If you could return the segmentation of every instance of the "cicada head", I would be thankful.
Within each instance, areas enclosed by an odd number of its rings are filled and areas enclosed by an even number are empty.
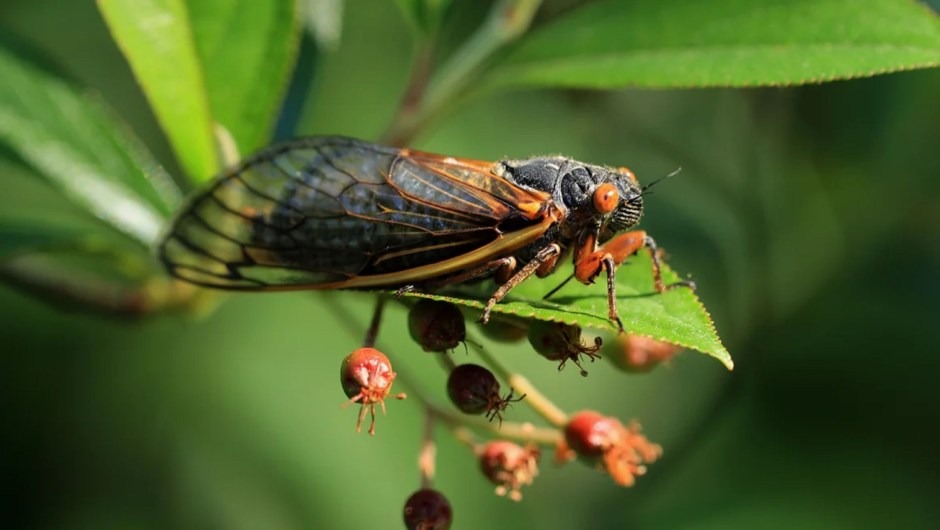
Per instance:
[[[561,157],[538,157],[526,160],[504,162],[503,167],[509,177],[519,185],[551,193],[556,203],[567,215],[567,222],[574,232],[601,228],[602,240],[635,226],[639,221],[643,210],[642,191],[630,169],[592,165]]]
[[[605,241],[620,232],[630,229],[639,223],[643,211],[642,190],[638,185],[632,172],[625,168],[592,167],[593,182],[582,200],[582,210],[589,210],[599,230],[600,241]]]
[[[617,185],[619,196],[618,204],[611,213],[606,226],[608,232],[618,233],[631,228],[639,223],[643,210],[642,190],[637,183],[636,178],[628,168],[620,168],[611,174],[613,180]]]

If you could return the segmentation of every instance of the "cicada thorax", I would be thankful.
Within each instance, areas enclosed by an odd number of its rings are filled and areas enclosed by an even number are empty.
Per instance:
[[[575,260],[588,248],[593,251],[596,246],[605,242],[618,233],[633,227],[638,223],[642,212],[641,192],[632,173],[625,168],[616,169],[583,163],[563,157],[540,157],[526,160],[503,162],[503,171],[514,183],[551,194],[555,206],[561,213],[561,221],[529,248],[520,253],[520,262],[525,263],[538,252],[539,248],[552,243],[557,244],[565,254],[576,247]],[[598,194],[603,186],[607,200],[613,200],[614,204],[599,207]],[[548,272],[542,269],[539,275],[544,275]]]

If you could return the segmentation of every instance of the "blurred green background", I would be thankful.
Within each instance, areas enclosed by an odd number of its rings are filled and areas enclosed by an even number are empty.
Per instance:
[[[630,166],[646,183],[682,167],[649,198],[643,225],[669,251],[672,267],[693,277],[737,366],[731,374],[715,361],[691,352],[645,376],[626,375],[605,364],[592,366],[588,380],[536,357],[528,348],[485,344],[570,411],[591,408],[642,422],[649,437],[664,446],[665,455],[633,489],[619,489],[605,476],[574,463],[558,470],[546,457],[540,476],[518,504],[495,496],[467,451],[440,431],[437,487],[451,498],[458,528],[936,528],[940,517],[940,455],[936,435],[940,415],[940,152],[940,72],[933,70],[791,89],[509,93],[471,101],[415,144],[427,150],[484,160],[559,152],[585,161]],[[401,503],[418,485],[416,460],[421,428],[420,410],[413,402],[391,402],[374,438],[353,431],[355,411],[343,408],[336,367],[362,337],[337,324],[337,307],[356,316],[363,330],[371,309],[369,296],[351,293],[239,295],[202,322],[173,317],[124,322],[53,309],[10,287],[0,286],[0,474],[4,483],[0,525],[10,528],[371,528],[400,528]],[[296,131],[376,138],[390,120],[406,79],[412,49],[407,27],[391,2],[348,2],[341,46],[333,52],[301,57],[314,80],[304,105],[296,107]],[[155,120],[92,2],[3,0],[0,22],[103,95],[172,172],[179,173]],[[403,336],[404,312],[391,310],[380,341],[410,383],[442,399],[444,378],[436,363]],[[0,204],[5,208],[48,207],[54,196],[7,156],[0,161]],[[464,34],[484,16],[484,8],[465,7],[448,34]],[[531,417],[517,405],[512,419]]]

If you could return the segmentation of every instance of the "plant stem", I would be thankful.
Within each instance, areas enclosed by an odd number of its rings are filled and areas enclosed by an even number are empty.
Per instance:
[[[429,41],[421,44],[416,54],[409,80],[395,115],[388,128],[382,136],[379,142],[393,146],[405,147],[412,140],[414,131],[402,125],[415,123],[415,118],[420,109],[431,74],[433,63],[433,44]]]
[[[417,62],[411,80],[421,80],[419,96],[423,96],[415,103],[406,96],[398,113],[382,138],[394,145],[407,145],[431,122],[440,118],[466,90],[485,64],[496,51],[525,33],[540,5],[542,0],[499,0],[490,12],[486,20],[468,40],[462,44],[431,79],[425,90],[426,76],[418,69],[424,67],[421,62]],[[405,103],[413,107],[405,111]]]
[[[445,353],[441,353],[437,356],[440,363],[446,374],[450,374],[456,367],[457,365],[453,359],[449,355]]]
[[[444,422],[450,426],[460,440],[466,442],[465,437],[458,435],[461,428],[470,428],[477,431],[486,431],[494,434],[503,439],[512,439],[525,442],[531,442],[539,444],[554,445],[560,442],[562,438],[561,431],[553,428],[537,427],[530,423],[504,422],[500,425],[480,418],[467,416],[425,401],[425,406]]]
[[[379,295],[376,299],[376,303],[370,325],[365,335],[363,342],[363,347],[370,348],[374,346],[379,330],[386,300],[385,296]]]
[[[424,490],[430,488],[435,475],[436,465],[436,447],[433,434],[436,415],[428,408],[425,415],[425,422],[421,448],[419,452],[418,464],[421,476],[421,486]]]
[[[557,444],[563,437],[558,429],[552,428],[536,427],[530,423],[504,422],[500,425],[477,417],[472,417],[438,405],[428,398],[415,382],[409,379],[408,375],[399,370],[397,379],[408,388],[410,398],[421,402],[429,412],[449,426],[459,440],[474,445],[462,428],[468,428],[478,431],[486,431],[497,435],[501,438],[507,438],[527,442],[552,445]],[[343,318],[344,322],[353,322]]]
[[[428,108],[436,108],[446,100],[452,98],[463,90],[480,68],[497,50],[526,32],[542,0],[501,0],[495,5],[484,23],[453,55],[434,77],[429,88],[427,104]]]

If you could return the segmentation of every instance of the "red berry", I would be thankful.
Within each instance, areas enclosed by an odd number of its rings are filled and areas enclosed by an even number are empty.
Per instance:
[[[480,453],[480,463],[482,472],[493,483],[497,485],[496,494],[518,501],[522,498],[520,488],[525,485],[530,485],[538,472],[537,462],[540,454],[539,449],[535,446],[522,447],[512,442],[500,440],[488,442]]]
[[[614,340],[607,343],[603,350],[606,356],[621,370],[633,373],[645,373],[650,371],[661,363],[672,358],[681,348],[673,344],[634,334],[620,334]]]
[[[650,442],[640,431],[639,425],[635,422],[626,427],[616,418],[604,416],[594,411],[583,411],[574,415],[569,421],[564,430],[565,440],[558,448],[558,458],[563,461],[571,458],[572,452],[588,463],[607,471],[616,483],[625,486],[632,486],[636,477],[645,473],[646,469],[644,464],[656,461],[662,453],[661,447]]]
[[[407,500],[404,507],[403,517],[407,530],[446,530],[450,528],[453,520],[452,508],[444,495],[434,489],[421,489],[411,495]]]
[[[493,374],[487,368],[474,364],[464,364],[456,367],[452,370],[448,378],[447,385],[448,396],[458,409],[465,413],[474,415],[485,414],[490,420],[497,418],[502,421],[501,413],[512,402],[521,400],[524,396],[513,401],[511,392],[505,397],[500,397],[500,385]]]
[[[591,459],[602,455],[606,448],[614,444],[620,435],[621,423],[614,418],[606,417],[594,411],[583,411],[571,418],[565,429],[565,438],[569,447],[582,457]]]
[[[350,398],[350,402],[357,402],[361,405],[357,426],[358,431],[367,411],[371,412],[372,421],[369,430],[370,434],[375,435],[375,404],[380,405],[385,410],[384,400],[389,394],[396,375],[391,366],[389,359],[381,352],[373,348],[365,347],[356,350],[344,358],[341,367],[341,383],[346,396]],[[405,397],[400,394],[399,399]]]
[[[558,369],[562,370],[569,359],[579,367],[582,376],[586,376],[587,372],[581,365],[580,357],[585,354],[592,362],[601,356],[597,353],[602,344],[600,337],[596,337],[592,346],[583,346],[581,337],[582,331],[579,326],[553,322],[538,321],[531,325],[528,336],[530,343],[537,353],[550,360],[560,361]]]
[[[427,299],[422,299],[411,308],[408,319],[410,335],[426,352],[443,352],[451,350],[466,339],[466,330],[464,318],[459,309],[453,304],[446,302]]]

